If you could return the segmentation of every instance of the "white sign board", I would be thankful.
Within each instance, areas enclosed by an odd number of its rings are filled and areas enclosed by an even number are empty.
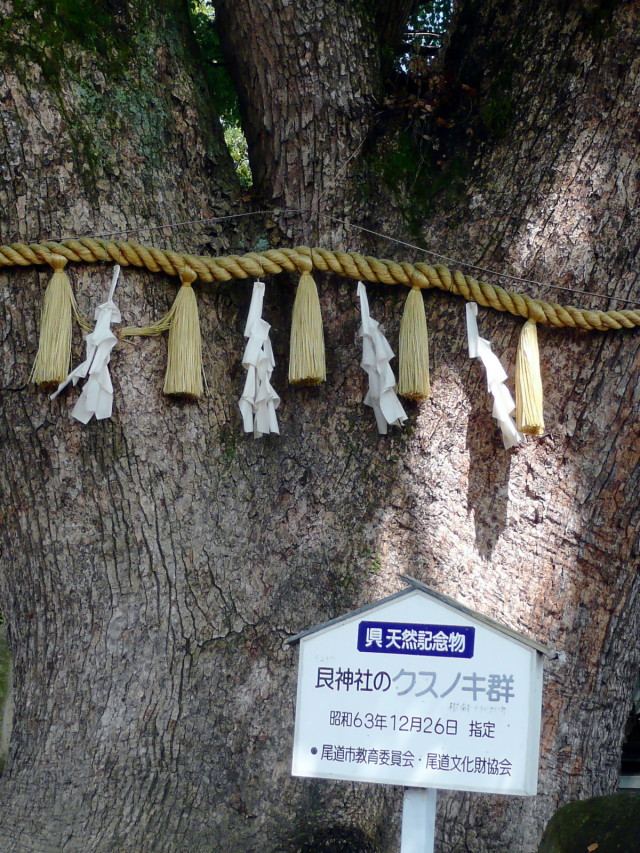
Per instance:
[[[535,795],[537,786],[542,680],[542,648],[442,598],[418,588],[411,589],[301,636],[292,775],[505,794]]]

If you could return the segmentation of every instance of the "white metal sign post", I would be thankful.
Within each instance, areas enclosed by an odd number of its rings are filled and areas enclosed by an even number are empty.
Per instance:
[[[434,847],[436,811],[436,789],[405,788],[404,795],[401,834],[401,853],[433,853]]]
[[[290,642],[301,642],[292,772],[296,776],[406,785],[401,853],[430,853],[433,849],[436,788],[529,796],[536,794],[544,647],[472,611],[412,579],[409,589],[293,638]]]

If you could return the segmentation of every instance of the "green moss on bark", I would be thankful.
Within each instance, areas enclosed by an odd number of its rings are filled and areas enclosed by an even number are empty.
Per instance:
[[[164,150],[158,142],[181,132],[173,126],[176,101],[162,81],[163,75],[171,77],[176,67],[188,67],[192,60],[190,54],[195,44],[186,9],[169,8],[169,0],[149,4],[140,0],[105,0],[14,0],[14,14],[0,22],[0,62],[17,74],[26,89],[43,88],[57,101],[56,107],[64,119],[58,131],[69,140],[76,172],[80,176],[87,196],[96,203],[106,181],[120,176],[122,151],[135,139],[135,157],[150,173],[163,168]],[[208,94],[202,91],[204,113],[210,101]],[[122,139],[121,147],[113,143]]]
[[[571,803],[558,810],[548,824],[539,848],[539,853],[583,853],[588,850],[597,850],[603,853],[638,853],[640,849],[640,794],[621,792],[616,794]]]
[[[114,0],[106,3],[88,0],[14,0],[14,16],[5,19],[0,25],[0,50],[12,58],[38,65],[49,85],[58,85],[63,71],[78,70],[78,53],[67,50],[71,45],[98,55],[106,66],[106,71],[113,73],[117,66],[123,67],[131,55],[132,45],[129,33],[132,16],[131,5]],[[140,16],[147,15],[145,4],[140,3]]]
[[[403,209],[406,222],[412,233],[420,235],[422,223],[432,212],[436,204],[450,207],[466,192],[466,182],[471,162],[465,151],[457,151],[454,146],[444,156],[434,149],[432,138],[427,143],[401,128],[393,136],[382,139],[370,157],[370,193],[375,194],[375,184],[381,179],[391,193],[404,199]]]

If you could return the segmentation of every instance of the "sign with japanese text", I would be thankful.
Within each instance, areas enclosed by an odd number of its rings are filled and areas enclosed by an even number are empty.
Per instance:
[[[358,630],[358,650],[362,652],[370,652],[386,654],[407,654],[469,658],[473,656],[475,629],[456,626],[431,625],[404,623],[390,623],[361,621]]]
[[[411,589],[301,636],[292,775],[494,793],[530,795],[536,794],[542,683],[542,653],[527,640],[440,597],[434,597],[422,589]]]

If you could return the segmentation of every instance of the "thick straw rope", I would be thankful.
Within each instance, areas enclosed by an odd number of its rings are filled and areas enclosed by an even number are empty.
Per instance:
[[[556,327],[567,327],[603,331],[640,326],[640,310],[600,311],[549,303],[523,295],[513,293],[440,265],[402,263],[365,256],[351,252],[335,252],[318,248],[273,249],[262,252],[214,258],[158,249],[133,242],[83,238],[29,245],[20,243],[0,247],[0,267],[21,266],[50,263],[53,254],[63,255],[68,261],[89,263],[99,261],[112,261],[123,266],[143,267],[151,271],[176,276],[186,267],[191,268],[203,283],[277,274],[284,271],[303,273],[315,269],[358,280],[388,284],[401,284],[422,289],[439,288],[484,306]]]

